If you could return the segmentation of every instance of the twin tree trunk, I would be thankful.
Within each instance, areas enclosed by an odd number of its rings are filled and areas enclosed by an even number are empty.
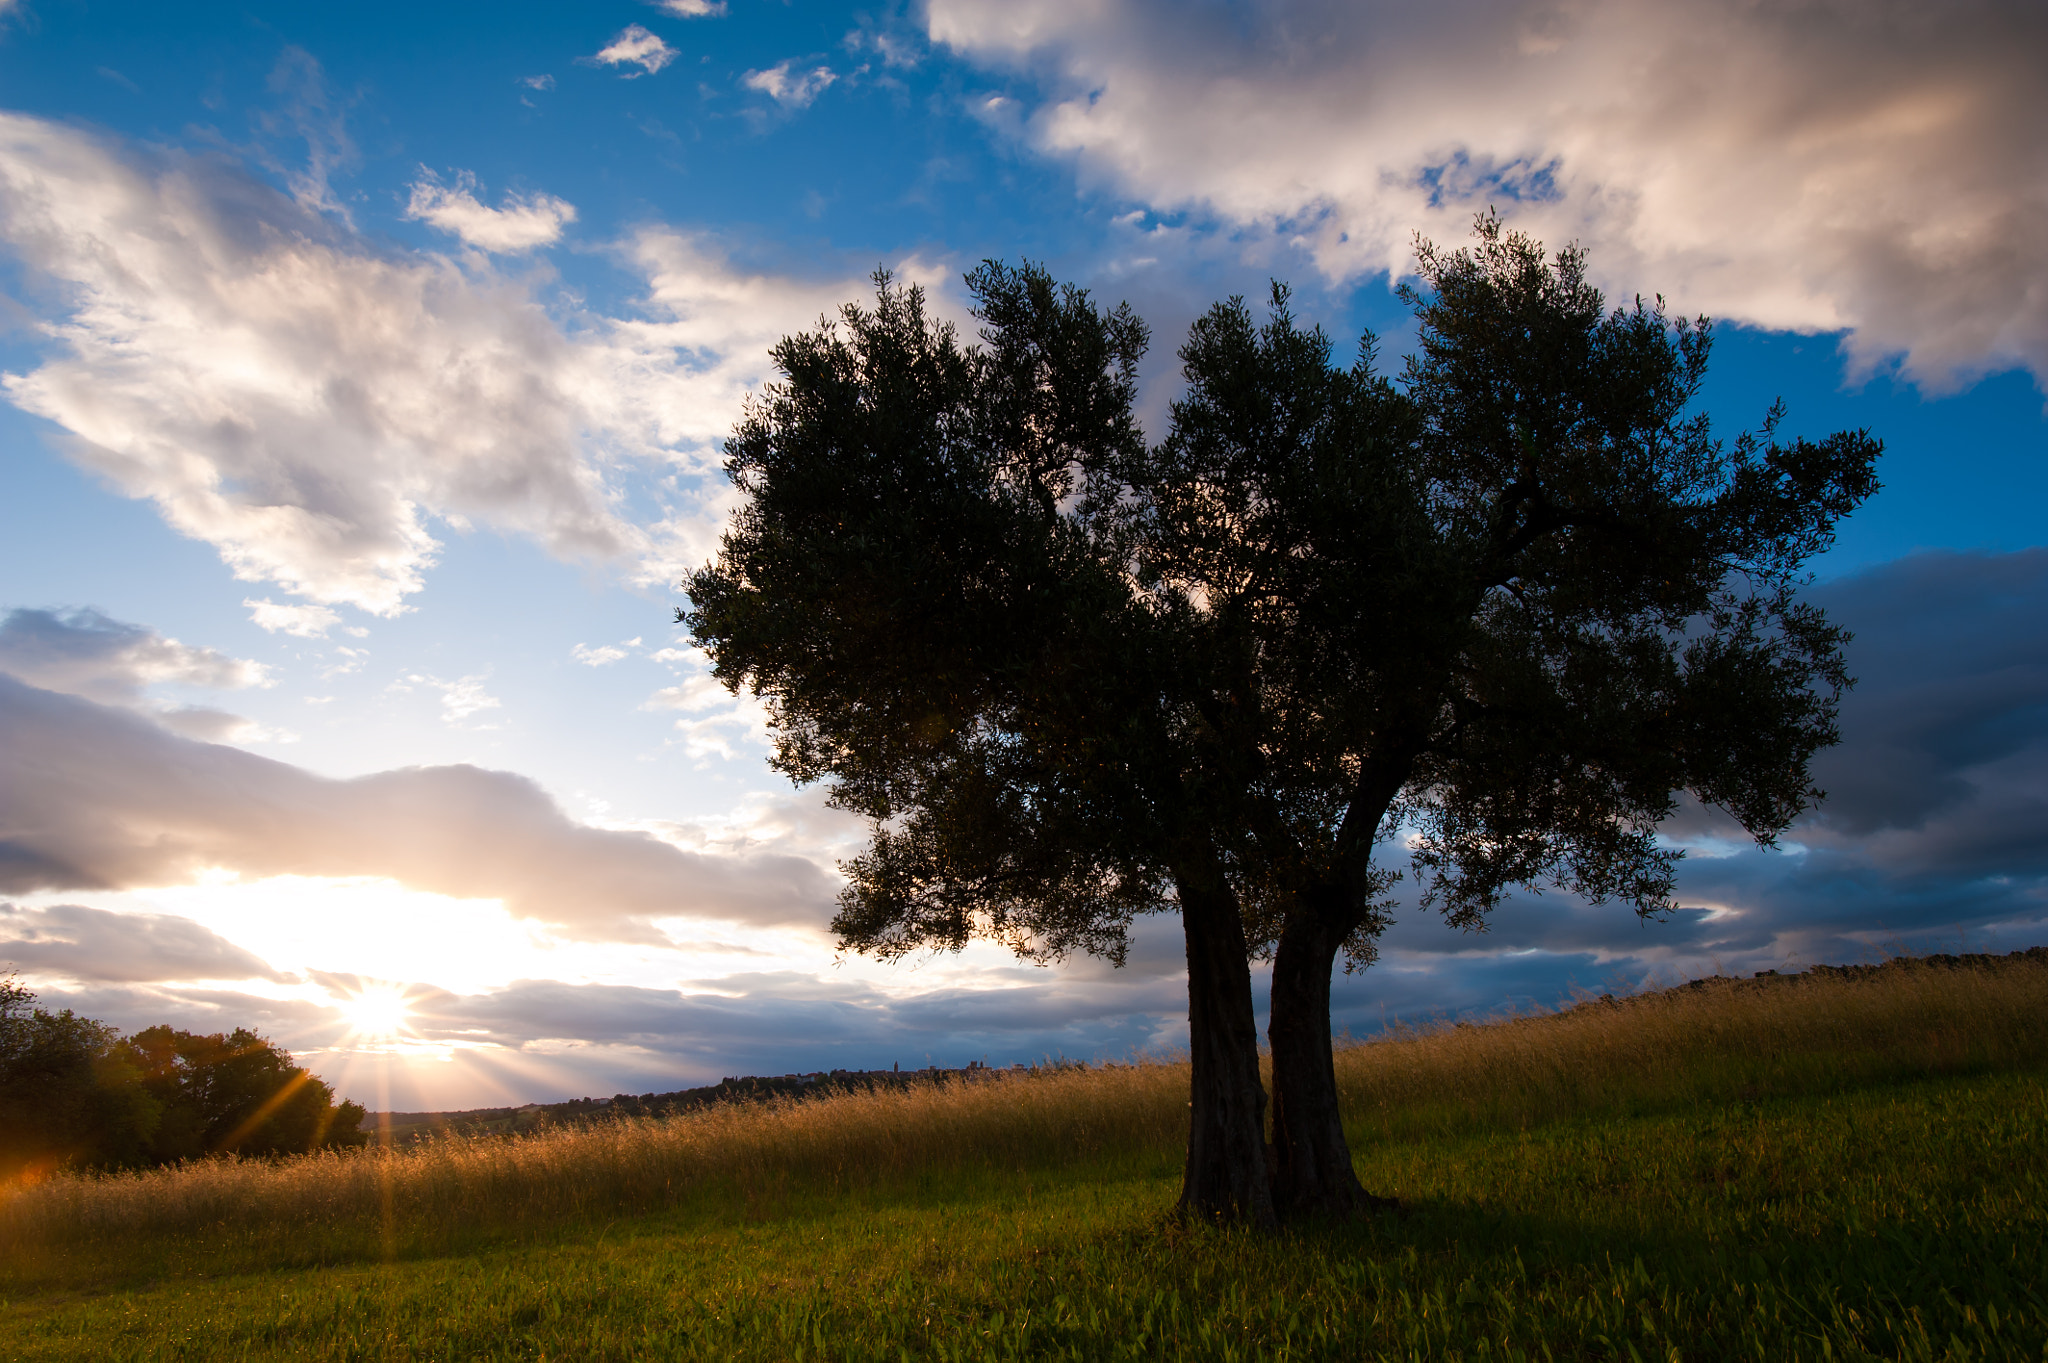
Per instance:
[[[1237,903],[1219,874],[1178,877],[1188,959],[1192,1074],[1188,1155],[1179,1212],[1194,1219],[1275,1226],[1280,1215],[1334,1214],[1343,1217],[1390,1203],[1367,1192],[1356,1178],[1340,1120],[1329,1023],[1330,988],[1335,959],[1357,921],[1336,886],[1309,899],[1290,917],[1280,939],[1272,974],[1273,1142],[1267,1147],[1264,1130],[1265,1091],[1261,1083],[1246,944]]]
[[[1347,912],[1342,890],[1332,886],[1309,897],[1283,928],[1273,964],[1269,1029],[1274,1081],[1271,1183],[1276,1210],[1283,1215],[1317,1213],[1343,1216],[1391,1204],[1368,1193],[1356,1178],[1342,1125],[1335,1082],[1330,1023],[1330,991],[1335,958],[1357,923],[1356,912]]]
[[[1216,867],[1205,866],[1177,877],[1189,972],[1191,1087],[1189,1143],[1183,1190],[1178,1210],[1186,1218],[1212,1222],[1242,1222],[1268,1229],[1276,1224],[1264,1140],[1265,1095],[1260,1080],[1256,1025],[1252,1005],[1247,947],[1237,903]]]

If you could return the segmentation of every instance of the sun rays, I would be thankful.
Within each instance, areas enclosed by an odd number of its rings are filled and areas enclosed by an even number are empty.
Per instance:
[[[417,1036],[413,1025],[412,992],[409,987],[392,983],[370,981],[341,994],[334,1006],[347,1027],[346,1041],[352,1043],[393,1043]]]

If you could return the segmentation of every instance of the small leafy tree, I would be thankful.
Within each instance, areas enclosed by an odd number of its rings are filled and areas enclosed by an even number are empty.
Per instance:
[[[295,1063],[289,1053],[247,1029],[208,1036],[156,1026],[126,1038],[108,1023],[34,1007],[34,993],[12,976],[0,978],[0,1181],[70,1168],[131,1168],[223,1153],[279,1155],[362,1142],[363,1107],[352,1102],[334,1103],[332,1088]]]
[[[130,1040],[141,1062],[144,1087],[162,1107],[163,1115],[153,1152],[163,1162],[219,1153],[274,1155],[304,1152],[324,1146],[360,1143],[364,1108],[350,1101],[334,1104],[332,1088],[295,1062],[288,1052],[245,1027],[225,1034],[195,1034],[160,1025],[136,1033]]]
[[[0,981],[0,1182],[44,1175],[65,1167],[121,1167],[146,1162],[160,1115],[160,1107],[142,1087],[139,1067],[116,1029],[65,1010],[53,1012],[34,1007],[35,995],[11,977]]]
[[[1709,333],[1647,306],[1608,314],[1573,251],[1555,257],[1485,219],[1473,253],[1422,248],[1421,345],[1398,388],[1376,373],[1370,338],[1351,368],[1334,368],[1327,336],[1295,327],[1281,288],[1264,327],[1235,299],[1198,321],[1181,353],[1187,389],[1164,442],[1148,445],[1130,413],[1144,327],[1035,269],[986,264],[969,276],[983,345],[969,347],[882,276],[875,305],[775,348],[780,372],[727,443],[728,471],[748,498],[680,614],[726,684],[766,700],[781,769],[871,820],[871,847],[851,862],[836,924],[843,946],[888,956],[990,936],[1037,960],[1081,949],[1120,959],[1134,914],[1177,908],[1188,946],[1193,1092],[1183,1212],[1269,1224],[1279,1211],[1363,1206],[1337,1114],[1327,1003],[1336,956],[1369,962],[1394,873],[1374,852],[1404,826],[1429,898],[1471,927],[1512,887],[1550,882],[1654,914],[1669,904],[1674,857],[1654,836],[1680,790],[1723,807],[1768,840],[1813,799],[1806,761],[1832,737],[1844,636],[1795,596],[1799,567],[1870,490],[1877,443],[1860,433],[1782,446],[1748,436],[1725,450],[1688,408],[1705,368]],[[1247,958],[1272,954],[1275,1105],[1270,1173]]]

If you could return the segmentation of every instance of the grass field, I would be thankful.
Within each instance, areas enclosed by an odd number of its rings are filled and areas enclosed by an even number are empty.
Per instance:
[[[1175,1065],[1057,1072],[1004,1082],[706,1111],[672,1119],[266,1165],[224,1162],[141,1176],[51,1180],[0,1204],[0,1358],[1184,1358],[2048,1359],[2048,960],[1960,968],[1896,967],[1868,976],[1725,983],[1493,1024],[1410,1034],[1345,1050],[1341,1076],[1362,1178],[1404,1208],[1364,1223],[1295,1227],[1276,1239],[1172,1224],[1187,1076]]]

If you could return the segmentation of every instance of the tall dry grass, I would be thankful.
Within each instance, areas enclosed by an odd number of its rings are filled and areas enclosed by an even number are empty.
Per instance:
[[[1690,1102],[1720,1103],[1836,1090],[1894,1080],[2048,1066],[2048,950],[2010,956],[1891,961],[1880,968],[1816,969],[1800,975],[1698,981],[1654,994],[1587,999],[1559,1012],[1400,1031],[1337,1052],[1338,1082],[1352,1138],[1404,1140],[1480,1129],[1516,1129],[1568,1117],[1664,1110]]]
[[[58,1177],[13,1191],[0,1205],[0,1243],[28,1244],[225,1230],[258,1225],[316,1228],[343,1225],[411,1241],[423,1227],[483,1227],[555,1222],[661,1208],[710,1191],[729,1190],[740,1200],[790,1190],[852,1188],[893,1176],[975,1169],[1017,1170],[1169,1150],[1185,1136],[1187,1072],[1181,1064],[1147,1063],[1130,1066],[1052,1069],[996,1080],[712,1106],[663,1117],[605,1121],[515,1137],[447,1137],[404,1147],[330,1151],[274,1162],[225,1158],[144,1172]]]
[[[833,1193],[900,1179],[1084,1165],[1101,1168],[1174,1156],[1184,1144],[1189,1073],[1183,1063],[1153,1062],[1121,1067],[1053,1070],[1010,1079],[715,1107],[508,1138],[446,1138],[411,1147],[319,1154],[277,1162],[222,1159],[137,1174],[62,1176],[0,1195],[0,1245],[20,1265],[40,1247],[212,1233],[347,1252],[444,1242],[456,1232],[601,1218],[713,1196],[744,1203],[796,1191]],[[1353,1140],[1408,1139],[1523,1127],[1562,1118],[1793,1094],[1946,1073],[2039,1068],[2048,1063],[2048,951],[2033,957],[1945,968],[1902,962],[1870,974],[1704,982],[1641,998],[1591,1000],[1557,1013],[1398,1032],[1338,1052],[1338,1079]]]

